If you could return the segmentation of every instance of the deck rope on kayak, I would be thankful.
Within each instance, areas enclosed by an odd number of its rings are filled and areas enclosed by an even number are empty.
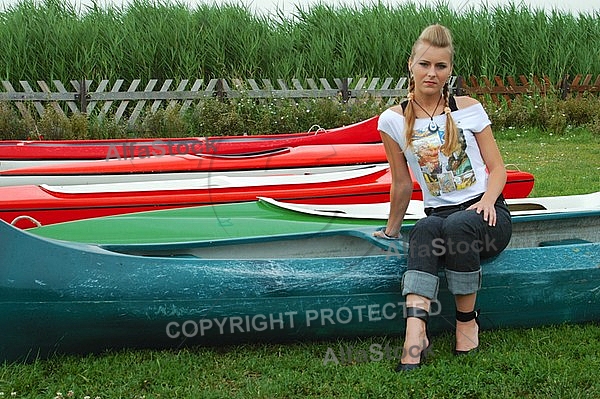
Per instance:
[[[22,215],[17,217],[11,222],[11,225],[15,226],[20,220],[28,220],[35,224],[38,227],[42,227],[42,226],[41,222],[30,216],[26,215]]]
[[[313,129],[317,129],[314,131],[314,135],[316,135],[321,132],[326,132],[326,129],[323,128],[316,124],[313,124],[309,129],[307,133],[310,133]]]

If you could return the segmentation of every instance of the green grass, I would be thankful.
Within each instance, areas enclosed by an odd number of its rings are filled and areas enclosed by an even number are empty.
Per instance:
[[[600,369],[600,326],[598,322],[582,325],[541,326],[529,329],[508,329],[484,331],[480,334],[481,350],[474,356],[456,358],[451,355],[453,335],[446,333],[434,338],[435,357],[423,368],[409,375],[400,375],[393,372],[395,361],[386,360],[347,364],[324,363],[328,347],[339,353],[339,346],[368,351],[371,344],[401,346],[403,341],[391,331],[389,337],[283,344],[264,344],[232,346],[221,348],[189,348],[176,351],[126,351],[83,356],[60,356],[27,364],[11,363],[0,366],[0,393],[5,397],[28,398],[54,398],[60,391],[65,398],[70,390],[74,397],[127,398],[460,398],[600,398],[600,381],[596,371]],[[505,161],[536,175],[535,196],[576,194],[600,190],[600,136],[582,130],[556,135],[533,129],[507,129],[495,133]]]
[[[401,346],[401,339],[377,337],[367,339],[281,345],[260,344],[222,348],[193,348],[176,351],[130,351],[83,357],[61,357],[24,366],[12,364],[0,368],[0,391],[8,398],[13,391],[17,398],[53,398],[59,391],[66,397],[68,391],[73,391],[73,397],[130,398],[454,398],[592,398],[600,396],[600,383],[596,374],[600,364],[600,324],[555,326],[532,329],[489,331],[480,333],[481,349],[478,355],[458,358],[451,355],[453,337],[449,334],[434,337],[434,356],[421,370],[405,375],[393,373],[394,359],[346,364],[323,363],[328,347],[339,353],[339,346],[368,351],[371,344]]]
[[[495,132],[496,138],[506,164],[513,165],[518,169],[532,173],[535,177],[535,185],[531,196],[537,197],[545,196],[579,194],[600,191],[600,136],[581,129],[562,134],[554,134],[541,131],[537,129],[521,130],[514,129]]]

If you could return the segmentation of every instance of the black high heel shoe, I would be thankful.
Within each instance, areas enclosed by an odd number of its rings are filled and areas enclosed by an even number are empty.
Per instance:
[[[480,310],[476,310],[469,312],[461,312],[457,310],[456,313],[456,320],[460,322],[468,322],[474,320],[478,327],[478,332],[479,334],[480,324],[479,318]],[[458,356],[462,355],[466,355],[477,351],[478,347],[465,351],[459,350],[454,349],[454,354]]]
[[[400,362],[395,369],[396,372],[400,372],[411,371],[416,369],[420,367],[425,361],[431,351],[432,344],[431,340],[427,334],[427,325],[429,317],[429,313],[425,310],[417,307],[406,307],[406,318],[415,317],[425,322],[426,334],[427,339],[428,343],[427,347],[422,350],[420,354],[419,362],[414,364],[405,364]]]

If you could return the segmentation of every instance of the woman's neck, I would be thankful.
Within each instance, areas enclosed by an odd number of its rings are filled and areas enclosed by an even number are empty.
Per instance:
[[[419,94],[415,94],[413,98],[422,106],[428,110],[431,111],[437,104],[438,106],[443,103],[442,97],[442,93],[437,94],[427,95]]]
[[[428,96],[420,99],[416,96],[413,97],[413,101],[415,106],[416,117],[421,118],[428,118],[433,119],[433,117],[441,113],[440,109],[443,109],[444,105],[442,99],[442,94],[432,96]]]

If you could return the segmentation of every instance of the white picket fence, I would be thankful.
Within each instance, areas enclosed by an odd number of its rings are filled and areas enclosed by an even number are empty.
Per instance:
[[[17,89],[8,81],[1,81],[4,91],[0,91],[0,101],[8,101],[16,106],[24,118],[43,115],[47,107],[51,105],[59,114],[80,113],[96,114],[101,118],[111,114],[117,122],[126,119],[130,123],[134,123],[143,112],[155,112],[162,106],[179,105],[181,112],[185,112],[194,102],[210,98],[248,98],[255,99],[292,98],[296,99],[309,98],[333,98],[348,101],[369,96],[391,103],[406,96],[408,81],[406,77],[396,78],[365,78],[355,79],[349,78],[333,79],[333,83],[326,79],[293,79],[289,82],[278,78],[275,83],[270,80],[238,79],[182,80],[176,83],[172,78],[161,81],[155,79],[149,80],[143,87],[141,79],[132,80],[128,85],[122,78],[112,83],[108,80],[102,80],[97,83],[90,80],[71,80],[69,89],[59,80],[52,81],[53,88],[46,81],[37,81],[37,89],[27,81],[19,81],[21,87]],[[453,78],[450,83],[452,87],[457,79]]]

